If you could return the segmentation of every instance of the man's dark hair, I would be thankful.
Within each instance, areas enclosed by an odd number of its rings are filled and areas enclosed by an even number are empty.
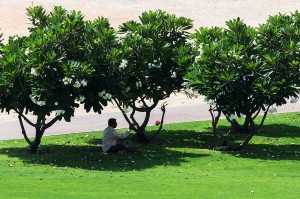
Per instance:
[[[111,126],[115,124],[116,123],[116,119],[114,118],[110,118],[108,121],[108,125]]]

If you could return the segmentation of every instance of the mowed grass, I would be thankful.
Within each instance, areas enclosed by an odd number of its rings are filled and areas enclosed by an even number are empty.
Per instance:
[[[154,143],[141,145],[131,144],[129,145],[139,148],[141,152],[134,154],[120,155],[116,154],[104,155],[101,151],[101,132],[95,132],[46,137],[42,139],[41,149],[48,153],[36,155],[26,153],[26,141],[18,140],[0,141],[0,198],[122,198],[240,198],[299,198],[300,192],[300,113],[290,113],[288,114],[269,115],[262,132],[253,138],[250,144],[245,150],[238,152],[227,152],[215,151],[211,149],[212,138],[210,121],[183,123],[165,125],[163,130]],[[229,127],[226,121],[221,120],[219,130],[224,133],[228,132]],[[239,139],[240,136],[230,134],[229,137]],[[157,127],[149,127],[148,132],[152,131]]]

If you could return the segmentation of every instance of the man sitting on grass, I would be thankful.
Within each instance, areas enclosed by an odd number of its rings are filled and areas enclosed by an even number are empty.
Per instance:
[[[124,154],[131,151],[131,150],[120,144],[117,144],[117,141],[123,139],[127,138],[129,135],[129,133],[132,128],[131,125],[129,128],[125,133],[121,134],[115,131],[115,129],[117,126],[117,122],[115,118],[110,118],[108,121],[108,127],[104,130],[102,140],[102,148],[104,153],[115,153]]]

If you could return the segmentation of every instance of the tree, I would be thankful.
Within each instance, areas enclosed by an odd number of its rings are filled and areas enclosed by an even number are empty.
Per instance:
[[[192,36],[196,41],[196,58],[188,77],[191,80],[190,85],[214,104],[210,109],[213,120],[213,132],[216,137],[216,127],[221,111],[225,115],[228,120],[237,131],[246,131],[247,135],[244,140],[239,146],[230,148],[234,150],[240,150],[244,148],[263,125],[269,109],[273,104],[280,105],[285,103],[285,98],[292,96],[296,97],[296,91],[292,83],[280,78],[280,73],[274,76],[274,69],[262,59],[265,55],[260,50],[257,39],[257,31],[253,28],[248,26],[238,18],[227,22],[226,21],[227,29],[217,28],[201,28]],[[255,123],[255,119],[262,109],[264,113],[263,117],[258,127]],[[244,124],[240,125],[232,116],[240,117],[245,116]],[[213,112],[215,111],[218,112],[215,118]]]
[[[159,129],[152,136],[147,138],[145,134],[145,130],[149,120],[151,112],[157,105],[159,101],[168,98],[172,92],[182,89],[183,78],[191,59],[189,52],[189,47],[186,42],[189,35],[188,31],[192,26],[192,20],[182,17],[178,17],[169,14],[164,11],[159,10],[144,12],[139,18],[141,22],[133,21],[129,21],[121,25],[119,29],[121,34],[120,41],[120,52],[119,68],[115,72],[115,77],[114,81],[119,83],[113,91],[114,101],[122,112],[126,120],[130,125],[134,125],[134,129],[136,136],[138,142],[146,142],[155,137],[160,131],[162,127],[165,111],[165,103],[161,108],[163,112]],[[141,112],[145,114],[144,120],[140,124],[135,118],[136,112]],[[130,114],[126,114],[126,108],[132,109]]]
[[[78,107],[78,103],[82,103],[85,97],[82,94],[82,88],[87,86],[89,80],[89,76],[94,69],[80,59],[84,54],[84,41],[80,38],[83,38],[85,31],[85,23],[83,19],[83,15],[79,12],[71,11],[69,12],[61,7],[55,7],[53,11],[49,14],[40,6],[27,8],[27,14],[32,25],[29,29],[31,34],[27,37],[14,36],[9,38],[8,42],[2,49],[3,55],[0,66],[0,105],[2,110],[9,112],[13,110],[19,114],[19,119],[23,135],[29,145],[29,152],[33,153],[37,153],[43,135],[46,129],[50,127],[57,121],[63,118],[68,122],[74,114],[74,109]],[[35,128],[35,137],[33,141],[28,138],[23,124],[23,120]],[[35,123],[29,120],[26,114],[30,112],[37,117]],[[56,112],[54,118],[47,122],[46,119],[52,112]]]

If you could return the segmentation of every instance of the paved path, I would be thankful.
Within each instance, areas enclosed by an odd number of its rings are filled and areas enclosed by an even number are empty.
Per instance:
[[[45,132],[45,136],[75,133],[84,132],[99,131],[104,129],[107,125],[107,120],[113,117],[117,119],[118,123],[118,128],[126,128],[128,125],[120,112],[116,112],[114,113],[110,113],[98,114],[92,113],[88,115],[80,116],[75,116],[70,122],[60,121],[56,123]],[[207,104],[191,104],[193,105],[188,105],[173,107],[167,107],[165,117],[165,123],[171,123],[184,122],[206,120],[211,120],[210,115],[208,111],[209,107]],[[0,123],[0,140],[14,139],[23,138],[21,133],[20,126],[18,121],[12,121]],[[283,106],[277,108],[277,113],[292,112],[300,112],[300,100],[296,104],[287,104]],[[149,125],[153,125],[155,121],[161,119],[161,110],[157,107],[153,112],[149,121]],[[34,137],[33,129],[26,125],[26,127],[29,137]],[[136,118],[140,119],[144,116],[141,114]]]

